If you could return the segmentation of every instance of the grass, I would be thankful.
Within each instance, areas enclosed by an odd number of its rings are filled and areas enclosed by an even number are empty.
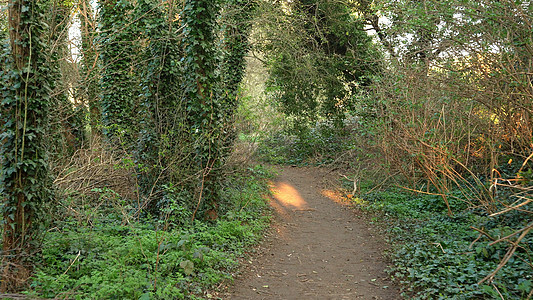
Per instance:
[[[98,214],[89,222],[80,224],[79,219],[71,218],[64,220],[55,228],[46,232],[41,255],[38,259],[36,270],[31,286],[25,293],[34,297],[68,299],[195,299],[216,298],[216,286],[232,279],[238,268],[239,258],[244,256],[246,250],[261,240],[263,230],[269,225],[269,215],[264,195],[269,192],[265,182],[271,172],[259,166],[233,176],[224,190],[223,213],[216,221],[196,221],[191,224],[189,216],[177,207],[176,219],[161,220],[145,216],[125,225],[119,213],[110,212]]]

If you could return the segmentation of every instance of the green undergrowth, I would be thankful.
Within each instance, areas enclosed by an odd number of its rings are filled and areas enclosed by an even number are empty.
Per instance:
[[[448,217],[446,207],[440,196],[416,194],[397,188],[391,188],[384,191],[371,192],[357,198],[358,206],[371,213],[373,223],[386,227],[387,235],[392,245],[391,256],[394,264],[389,271],[391,276],[402,288],[403,296],[409,299],[526,299],[531,292],[533,284],[533,276],[530,264],[533,245],[533,238],[530,234],[523,242],[523,246],[502,270],[498,272],[493,281],[478,285],[479,281],[496,269],[500,261],[508,250],[509,244],[501,243],[490,246],[491,240],[483,236],[478,239],[479,233],[470,228],[472,226],[483,230],[493,237],[503,237],[528,224],[529,220],[526,215],[517,212],[493,218],[482,212],[468,208],[464,202],[450,198],[453,215]]]
[[[269,225],[269,215],[264,195],[269,192],[265,181],[272,172],[258,166],[230,178],[223,194],[225,206],[216,221],[195,220],[191,225],[190,216],[178,207],[172,208],[180,212],[165,220],[147,217],[125,224],[123,219],[113,214],[100,215],[84,224],[70,217],[45,235],[42,256],[38,263],[31,287],[26,293],[36,297],[70,299],[195,299],[216,298],[212,292],[217,285],[232,278],[238,267],[238,261],[250,247],[260,241],[263,230]]]
[[[263,138],[260,142],[256,154],[260,160],[273,164],[290,165],[321,165],[330,163],[338,157],[338,154],[348,150],[352,147],[347,130],[336,128],[328,124],[322,124],[312,128],[305,128],[299,131],[286,129],[267,137]]]

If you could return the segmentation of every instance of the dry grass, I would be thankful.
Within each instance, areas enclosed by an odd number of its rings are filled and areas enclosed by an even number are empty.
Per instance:
[[[118,154],[103,143],[100,139],[92,140],[91,145],[87,148],[77,150],[68,162],[63,165],[56,166],[54,173],[57,174],[54,183],[63,191],[68,194],[74,194],[86,196],[94,195],[96,189],[108,188],[114,191],[123,198],[128,199],[134,199],[138,198],[138,192],[136,188],[136,175],[132,165],[127,162],[132,158],[124,159],[123,153]]]
[[[95,212],[103,206],[111,206],[119,210],[125,218],[123,222],[127,222],[128,214],[118,202],[124,200],[137,202],[137,207],[141,207],[137,180],[137,176],[131,158],[117,149],[112,149],[98,138],[92,140],[88,148],[78,149],[69,160],[55,165],[54,172],[56,174],[54,182],[63,198],[70,201],[60,201],[68,213],[73,216],[80,222],[90,223],[91,212]]]

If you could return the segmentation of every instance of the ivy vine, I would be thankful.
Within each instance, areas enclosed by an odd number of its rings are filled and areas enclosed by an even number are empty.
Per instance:
[[[10,44],[2,56],[3,63],[0,72],[2,83],[0,87],[2,95],[0,107],[2,128],[0,147],[0,155],[3,159],[0,171],[0,194],[2,199],[3,231],[4,271],[0,275],[2,279],[1,289],[3,292],[17,289],[19,284],[11,275],[31,268],[27,261],[37,247],[37,240],[44,210],[51,197],[50,182],[48,172],[47,154],[45,150],[43,138],[47,130],[47,119],[51,89],[51,80],[46,55],[48,46],[44,38],[47,28],[43,17],[47,5],[46,1],[11,0],[9,6]]]
[[[184,100],[187,104],[188,124],[191,135],[191,140],[196,143],[195,150],[197,167],[201,170],[200,180],[197,185],[197,192],[198,202],[195,213],[202,203],[207,203],[216,208],[216,200],[218,199],[219,179],[216,173],[221,164],[221,149],[220,145],[222,109],[216,89],[218,78],[216,72],[217,58],[215,30],[217,18],[220,11],[220,2],[205,0],[186,0],[184,8],[181,14],[181,19],[184,26],[183,33],[184,61],[183,72],[184,76],[183,80]]]
[[[133,24],[131,16],[133,9],[133,3],[128,0],[105,0],[100,3],[99,25],[100,30],[99,39],[99,51],[102,74],[100,81],[102,120],[105,135],[111,140],[124,136],[127,144],[132,144],[133,136],[135,131],[135,115],[138,108],[136,99],[137,91],[135,83],[138,77],[134,71],[134,65],[138,50],[134,42],[138,33],[138,29]]]

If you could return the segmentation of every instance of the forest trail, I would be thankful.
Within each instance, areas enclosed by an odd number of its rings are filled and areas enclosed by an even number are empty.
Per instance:
[[[390,281],[384,271],[386,264],[382,256],[384,241],[352,210],[342,205],[334,192],[325,188],[323,172],[315,168],[307,168],[285,167],[272,185],[273,196],[270,203],[276,211],[272,232],[259,249],[259,254],[248,261],[244,273],[235,282],[227,298],[232,299],[387,299],[401,299],[397,288]]]

